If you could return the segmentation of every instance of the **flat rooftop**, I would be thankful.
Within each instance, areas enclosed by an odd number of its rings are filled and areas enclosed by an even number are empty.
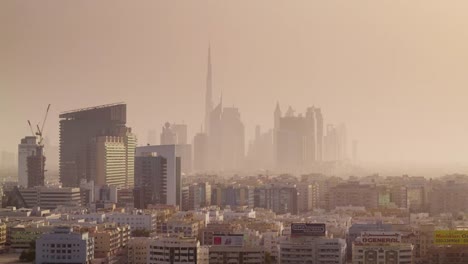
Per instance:
[[[125,106],[127,105],[123,102],[119,102],[117,103],[108,104],[102,105],[89,107],[72,110],[61,112],[59,116],[61,118],[72,118],[78,113],[82,113],[109,108],[115,107],[118,106]]]

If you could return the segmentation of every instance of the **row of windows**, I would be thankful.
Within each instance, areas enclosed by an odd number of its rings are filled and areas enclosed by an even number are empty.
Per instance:
[[[60,248],[68,248],[66,247],[71,248],[73,245],[73,247],[78,246],[80,245],[76,244],[52,244],[54,243],[50,244],[43,243],[42,245],[43,247],[51,245],[49,246],[53,248],[55,247]]]
[[[50,253],[70,253],[72,252],[72,250],[50,250]],[[49,250],[42,250],[42,252],[49,252]],[[78,250],[73,250],[73,253],[74,252],[79,252],[79,248]]]

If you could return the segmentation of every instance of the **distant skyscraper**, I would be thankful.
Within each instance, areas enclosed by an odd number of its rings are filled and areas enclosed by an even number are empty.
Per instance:
[[[274,112],[274,143],[276,164],[279,169],[285,172],[293,172],[293,173],[306,171],[312,167],[314,163],[321,160],[322,154],[323,120],[320,108],[311,107],[307,108],[305,116],[301,114],[295,115],[294,111],[290,106],[283,117],[281,111],[278,102]]]
[[[160,137],[160,141],[161,145],[187,144],[187,125],[185,124],[172,124],[172,125],[168,122],[167,121],[163,127],[162,126],[162,131]]]
[[[274,157],[273,138],[273,130],[270,129],[266,132],[262,133],[260,126],[257,126],[254,140],[250,143],[247,157],[248,161],[248,167],[252,169],[256,169],[260,168],[265,169],[271,169],[273,166]]]
[[[223,109],[221,120],[222,130],[221,161],[223,171],[224,170],[238,170],[242,168],[244,164],[245,148],[245,143],[244,126],[240,118],[240,113],[238,108],[231,107],[227,107]]]
[[[119,185],[123,184],[133,188],[134,171],[134,149],[136,145],[136,138],[126,126],[126,104],[116,104],[99,106],[71,111],[60,114],[60,179],[63,185],[69,187],[78,187],[81,179],[92,180],[105,179],[106,183],[114,182]],[[123,164],[118,164],[119,170],[118,176],[112,172],[103,170],[106,166],[110,169],[111,163],[104,164],[105,156],[118,154],[118,162]],[[111,145],[116,148],[112,150],[101,151],[106,145]],[[124,170],[127,175],[120,175]],[[112,142],[114,139],[121,143]],[[119,137],[117,139],[110,137]]]
[[[177,139],[177,144],[187,144],[187,125],[185,124],[172,124],[172,128],[176,135]]]
[[[324,142],[323,159],[326,161],[343,161],[347,159],[346,142],[346,129],[343,123],[338,126],[330,125],[327,125],[327,130],[326,134],[324,138]]]
[[[166,122],[164,126],[162,127],[162,131],[160,137],[160,144],[163,145],[173,145],[177,144],[177,137],[175,131],[174,132],[169,122]]]
[[[305,147],[305,159],[307,164],[311,164],[317,160],[316,137],[316,131],[315,112],[315,108],[313,107],[309,107],[306,112],[305,119],[305,133],[306,131],[305,142],[306,146]]]
[[[209,169],[216,170],[220,170],[222,166],[221,165],[222,138],[222,124],[221,120],[222,110],[222,99],[219,103],[210,114],[210,118],[208,130],[208,161]]]
[[[322,113],[320,108],[315,108],[316,126],[316,157],[317,161],[322,161],[323,149],[323,118]]]
[[[34,136],[28,136],[20,140],[22,141],[18,146],[18,184],[24,187],[28,187],[28,157],[35,155],[36,151],[39,146],[37,143],[37,138]]]
[[[206,133],[204,133],[200,132],[195,135],[194,140],[194,159],[193,163],[195,171],[206,171],[207,169],[208,163],[207,165],[208,159],[208,137]]]
[[[352,158],[353,162],[357,162],[358,160],[358,142],[357,140],[353,140],[352,145]]]
[[[242,169],[244,162],[245,151],[244,130],[244,126],[240,119],[240,114],[238,108],[230,107],[223,108],[222,96],[217,106],[213,108],[212,95],[212,76],[211,53],[211,47],[208,50],[208,62],[206,90],[205,105],[205,126],[204,130],[207,137],[207,147],[206,162],[208,170],[237,170]],[[204,160],[205,158],[197,156],[196,160]],[[200,144],[203,139],[199,135],[198,141]]]
[[[210,119],[211,113],[213,109],[212,94],[212,74],[211,53],[211,48],[209,45],[208,51],[207,72],[206,84],[205,105],[205,132],[209,133],[208,129],[210,128]]]
[[[326,161],[337,161],[338,159],[339,146],[338,139],[337,130],[334,125],[328,124],[326,130],[326,134],[324,138],[324,146],[323,159]]]

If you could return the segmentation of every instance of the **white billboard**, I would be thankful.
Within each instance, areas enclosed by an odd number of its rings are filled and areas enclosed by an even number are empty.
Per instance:
[[[213,235],[213,245],[224,246],[243,246],[244,236],[243,234],[230,234],[228,235]]]

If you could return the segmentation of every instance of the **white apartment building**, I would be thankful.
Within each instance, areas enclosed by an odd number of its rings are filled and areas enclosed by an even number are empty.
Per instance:
[[[87,232],[83,233],[74,233],[71,227],[56,227],[52,233],[41,235],[36,241],[36,264],[57,263],[80,263],[89,264],[94,258],[94,240]]]
[[[131,231],[139,230],[143,229],[148,230],[152,232],[157,229],[157,219],[155,213],[145,213],[141,211],[136,210],[131,213],[107,213],[105,217],[106,222],[116,223],[122,225],[129,224]]]
[[[344,239],[320,237],[305,237],[286,237],[281,240],[279,244],[279,257],[280,263],[285,264],[309,263],[320,264],[346,264],[346,242]]]
[[[272,258],[277,259],[278,259],[279,252],[278,254],[279,246],[279,236],[278,232],[270,231],[271,232],[266,232],[262,234],[263,238],[263,247],[265,251],[269,253]]]
[[[410,243],[401,243],[401,234],[397,232],[385,231],[386,232],[374,231],[372,232],[362,232],[361,236],[354,241],[352,247],[352,264],[358,264],[375,263],[379,264],[383,263],[402,264],[409,264],[413,263],[412,256],[413,258],[413,245]]]
[[[98,213],[78,215],[72,216],[76,219],[84,219],[87,221],[96,221],[96,223],[115,223],[119,225],[129,225],[131,230],[132,231],[144,229],[146,230],[155,231],[157,228],[157,221],[155,213],[146,213],[137,209],[132,212],[126,213],[119,213],[115,212],[109,213]]]
[[[34,187],[32,188],[20,188],[19,191],[21,195],[26,203],[28,208],[39,207],[42,209],[54,209],[60,206],[68,206],[70,207],[81,206],[81,194],[79,188],[64,187],[66,188],[46,187]]]
[[[158,237],[150,242],[148,250],[147,264],[209,264],[209,252],[208,247],[200,246],[199,242],[196,238],[178,237]]]
[[[242,263],[247,264],[265,264],[265,252],[263,248],[258,246],[253,247],[247,246],[210,246],[209,251],[209,264],[223,264],[227,263],[232,264],[240,264]]]

